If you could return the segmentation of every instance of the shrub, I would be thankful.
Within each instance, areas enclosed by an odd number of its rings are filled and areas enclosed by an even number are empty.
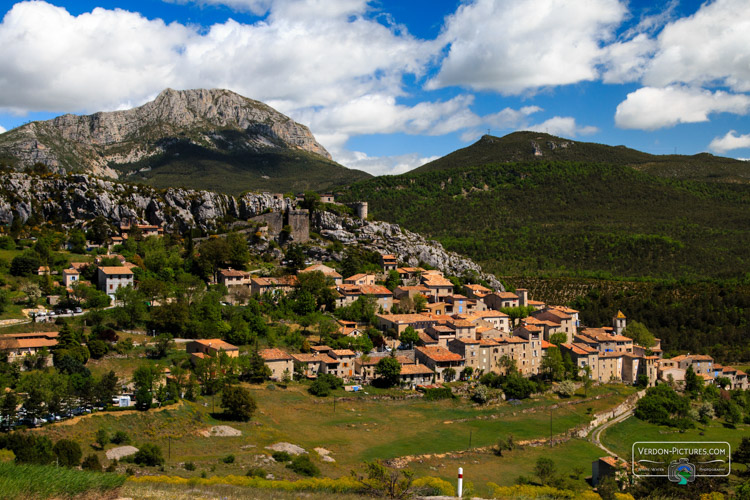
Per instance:
[[[98,456],[94,454],[90,454],[85,458],[81,464],[81,469],[88,470],[100,472],[102,471],[102,467],[100,462]]]
[[[321,397],[325,397],[329,395],[331,391],[330,386],[323,381],[318,379],[313,382],[308,389],[309,393],[315,396]]]
[[[133,460],[136,464],[150,466],[156,466],[164,464],[164,460],[161,449],[157,445],[149,444],[143,444],[140,448],[138,452],[133,456]]]
[[[241,387],[230,387],[225,388],[222,393],[222,406],[224,409],[224,415],[234,420],[242,421],[246,421],[250,420],[257,406],[249,391]]]
[[[195,464],[192,462],[185,462],[183,466],[185,470],[192,471],[194,471],[196,468]]]
[[[438,400],[445,399],[451,399],[454,397],[452,392],[450,388],[446,387],[440,388],[434,388],[426,389],[424,395],[424,399],[428,401]]]
[[[307,454],[303,454],[298,456],[293,459],[291,463],[287,464],[287,468],[298,474],[311,477],[319,475],[320,471],[316,465],[312,462],[310,458]]]
[[[488,400],[488,391],[487,386],[479,384],[476,388],[473,393],[471,398],[475,402],[481,404],[485,404]]]
[[[129,436],[126,432],[122,431],[116,431],[112,437],[111,436],[111,441],[112,443],[121,445],[122,444],[129,444],[130,440]]]
[[[267,476],[267,472],[263,469],[258,467],[252,467],[247,471],[246,475],[250,477],[257,477],[264,478]]]
[[[102,450],[105,446],[110,440],[109,436],[106,430],[102,428],[99,428],[95,436],[95,441]]]
[[[221,459],[223,463],[230,464],[235,462],[235,457],[233,454],[229,454]]]
[[[288,452],[282,451],[277,451],[272,454],[272,458],[277,462],[281,463],[288,462],[292,460],[291,456]]]
[[[452,484],[442,479],[429,476],[417,478],[413,481],[412,486],[419,495],[428,496],[445,496],[452,497],[456,495],[456,491]]]
[[[57,462],[60,466],[71,467],[75,467],[79,465],[82,457],[82,452],[78,443],[74,441],[65,439],[58,440],[53,447],[53,451],[57,458]]]

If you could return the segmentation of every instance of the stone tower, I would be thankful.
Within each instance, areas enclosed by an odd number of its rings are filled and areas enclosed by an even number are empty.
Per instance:
[[[291,233],[294,242],[301,243],[309,241],[309,232],[310,228],[309,217],[309,211],[305,209],[299,210],[290,210],[288,213],[288,224],[291,228]]]
[[[627,323],[626,316],[622,313],[619,309],[612,321],[613,330],[615,334],[620,335],[626,328],[626,321]]]

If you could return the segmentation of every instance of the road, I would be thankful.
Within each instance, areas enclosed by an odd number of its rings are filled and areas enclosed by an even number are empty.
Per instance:
[[[609,420],[597,427],[589,434],[590,441],[610,455],[617,457],[618,455],[603,445],[601,441],[601,437],[604,431],[610,427],[627,419],[633,414],[633,410],[629,410],[619,416]]]

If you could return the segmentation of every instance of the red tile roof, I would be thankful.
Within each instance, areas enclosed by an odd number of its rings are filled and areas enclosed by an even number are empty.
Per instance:
[[[259,350],[259,354],[265,361],[293,360],[291,355],[284,351],[276,348],[271,348],[267,349]]]
[[[460,354],[453,353],[441,346],[426,346],[424,347],[416,347],[415,350],[421,352],[427,357],[433,360],[438,362],[445,361],[460,361],[464,359]]]

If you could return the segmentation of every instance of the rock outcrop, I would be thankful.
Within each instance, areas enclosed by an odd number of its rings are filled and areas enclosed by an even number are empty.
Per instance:
[[[72,226],[102,216],[114,223],[131,219],[156,225],[164,225],[165,229],[183,231],[191,227],[207,230],[213,229],[222,221],[233,219],[245,220],[268,211],[285,211],[294,204],[292,199],[279,198],[267,193],[255,194],[250,193],[237,197],[206,191],[196,191],[178,188],[161,190],[141,185],[129,185],[98,178],[83,174],[63,176],[38,176],[14,172],[0,174],[0,224],[11,224],[17,216],[24,224],[32,215],[42,221],[53,221]]]
[[[119,173],[111,167],[120,164],[131,164],[160,154],[174,141],[183,140],[212,149],[238,149],[265,150],[278,148],[308,151],[330,160],[331,156],[315,139],[309,129],[261,102],[246,98],[228,90],[216,89],[178,90],[166,89],[155,100],[130,110],[97,113],[85,116],[65,115],[46,121],[30,123],[0,135],[0,157],[15,158],[15,167],[24,168],[41,162],[53,171],[89,172],[96,175],[117,178]]]
[[[493,275],[484,273],[479,265],[471,260],[456,253],[446,251],[440,243],[433,240],[428,240],[416,233],[403,229],[398,225],[380,221],[369,221],[358,218],[339,216],[329,212],[322,212],[315,215],[313,227],[323,237],[339,241],[344,244],[357,244],[365,248],[387,254],[394,254],[399,261],[406,262],[413,266],[425,263],[438,269],[449,275],[464,276],[472,274],[482,279],[498,290],[504,290],[502,283]]]

